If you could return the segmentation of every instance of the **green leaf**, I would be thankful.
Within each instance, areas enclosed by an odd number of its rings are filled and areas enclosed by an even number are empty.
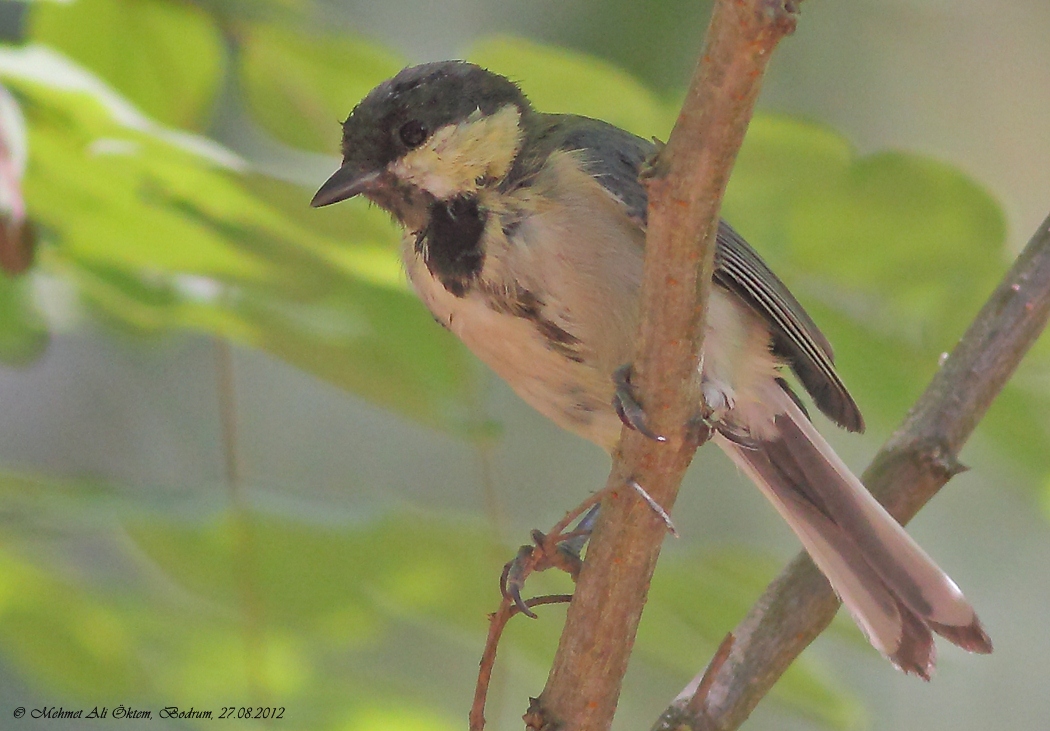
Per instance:
[[[257,121],[279,140],[296,147],[335,155],[339,152],[340,123],[364,95],[380,82],[397,73],[405,64],[401,58],[385,48],[358,38],[343,36],[320,37],[285,26],[252,24],[244,26],[240,39],[242,44],[239,71],[249,108]]]
[[[534,43],[523,39],[507,37],[496,37],[477,43],[468,55],[469,60],[518,82],[537,110],[550,113],[570,113],[602,119],[644,137],[659,136],[666,140],[677,114],[677,109],[654,94],[629,74],[607,63],[590,56]]]
[[[222,39],[208,14],[190,4],[165,0],[79,0],[71,3],[36,3],[30,12],[28,34],[30,40],[48,44],[62,51],[94,71],[149,115],[162,122],[179,127],[198,128],[205,122],[219,84],[222,62]]]
[[[886,427],[899,421],[936,371],[941,353],[951,349],[1006,269],[1004,217],[999,207],[986,191],[954,168],[922,156],[898,152],[859,156],[837,132],[786,117],[761,115],[754,118],[727,192],[723,215],[741,231],[797,295],[836,348],[838,366],[872,424],[881,422]],[[1035,458],[1047,449],[1045,419],[1034,405],[1048,401],[1044,383],[1021,398],[1008,395],[1016,386],[1010,386],[989,418],[997,424],[1013,423],[1013,428],[989,428],[985,431],[1000,446],[1043,473],[1046,462]]]
[[[499,595],[494,584],[484,587],[484,576],[499,570],[490,553],[489,540],[481,526],[453,525],[430,516],[394,515],[350,530],[345,526],[318,526],[255,513],[243,516],[221,515],[203,525],[185,526],[157,519],[130,522],[127,529],[139,546],[171,578],[196,595],[233,607],[241,600],[238,586],[227,581],[229,565],[238,560],[238,551],[251,550],[257,570],[260,610],[271,622],[291,628],[313,628],[337,633],[346,646],[371,642],[376,634],[387,630],[390,615],[407,613],[477,626],[476,621]]]
[[[771,260],[789,247],[786,237],[792,212],[801,200],[820,196],[837,187],[854,156],[853,150],[845,139],[829,129],[780,115],[755,114],[736,163],[723,206],[723,216],[737,228],[749,235],[765,257]]]
[[[950,166],[905,153],[883,153],[852,160],[838,187],[799,199],[789,229],[793,260],[812,277],[830,279],[836,287],[850,290],[852,296],[878,298],[882,311],[873,326],[899,327],[900,336],[911,339],[920,347],[936,339],[936,333],[960,332],[976,313],[1004,269],[1005,222],[999,208],[986,192]],[[828,256],[836,250],[851,252],[849,256]]]
[[[29,127],[30,162],[25,184],[27,203],[46,234],[40,264],[75,284],[83,303],[93,312],[132,331],[153,333],[182,328],[199,329],[263,348],[377,403],[427,424],[455,432],[471,428],[466,396],[474,386],[474,371],[460,344],[435,325],[405,284],[397,254],[398,236],[386,215],[357,201],[323,213],[309,208],[309,192],[283,183],[238,172],[239,160],[199,138],[175,135],[140,118],[121,99],[40,47],[0,52],[0,75],[21,97]]]

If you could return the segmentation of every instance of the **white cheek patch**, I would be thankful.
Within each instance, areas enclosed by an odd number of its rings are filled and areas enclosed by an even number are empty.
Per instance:
[[[436,131],[425,144],[391,164],[389,171],[399,179],[429,192],[442,201],[454,196],[472,193],[478,189],[478,179],[487,178],[501,179],[508,172],[521,144],[522,134],[519,126],[520,112],[515,105],[509,104],[491,116],[483,117],[479,109],[459,124],[446,126]]]

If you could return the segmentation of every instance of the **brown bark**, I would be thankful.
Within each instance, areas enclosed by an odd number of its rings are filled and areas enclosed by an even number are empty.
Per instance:
[[[648,175],[649,201],[647,245],[642,293],[639,344],[632,383],[654,429],[669,439],[661,444],[632,431],[625,431],[616,454],[599,522],[594,531],[546,687],[525,718],[529,726],[594,731],[610,727],[651,578],[667,527],[658,514],[627,484],[632,479],[641,484],[656,503],[669,511],[700,439],[688,427],[700,398],[696,366],[702,346],[704,311],[711,283],[716,226],[723,193],[752,113],[766,63],[777,42],[795,27],[795,3],[781,0],[717,0],[695,75],[673,132]]]

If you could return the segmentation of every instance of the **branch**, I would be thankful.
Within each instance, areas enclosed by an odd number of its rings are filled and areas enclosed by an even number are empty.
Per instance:
[[[633,382],[652,426],[669,440],[660,444],[625,429],[615,456],[599,519],[567,615],[566,624],[545,689],[527,717],[528,726],[597,731],[610,727],[649,584],[666,530],[665,521],[626,484],[634,479],[668,512],[673,505],[680,482],[701,438],[689,425],[696,416],[696,404],[703,404],[696,371],[703,340],[704,310],[710,289],[718,214],[728,177],[751,116],[764,69],[773,47],[795,27],[795,0],[719,0],[715,5],[705,45],[676,126],[648,176],[649,206],[645,264],[640,304],[640,328],[637,358],[633,365]]]
[[[905,524],[952,476],[964,469],[958,460],[959,451],[1032,344],[1043,330],[1050,314],[1050,221],[1047,217],[897,431],[887,441],[863,475],[863,482],[897,519]],[[663,714],[654,728],[731,731],[738,728],[798,654],[829,625],[840,603],[808,556],[802,553],[773,581],[742,623],[732,632],[702,677],[698,676]]]

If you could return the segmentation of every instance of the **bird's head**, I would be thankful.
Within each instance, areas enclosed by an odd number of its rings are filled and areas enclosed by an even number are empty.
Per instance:
[[[311,204],[316,208],[363,194],[392,213],[410,227],[430,203],[476,194],[480,189],[498,184],[509,172],[524,140],[523,123],[531,109],[516,83],[467,62],[452,61],[411,66],[375,88],[354,109],[343,124],[342,165],[317,192]]]

